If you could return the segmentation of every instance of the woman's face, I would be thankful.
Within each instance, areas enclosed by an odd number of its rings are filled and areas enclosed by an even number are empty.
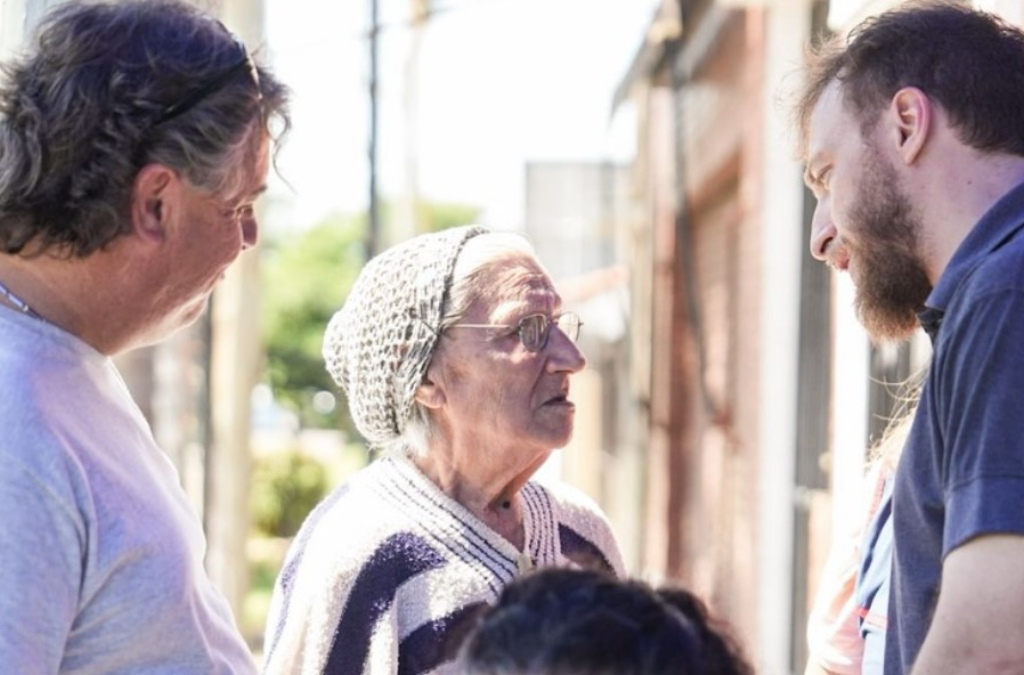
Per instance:
[[[439,431],[453,448],[466,447],[473,455],[473,462],[525,468],[568,442],[572,434],[575,408],[569,396],[569,377],[584,368],[586,360],[573,341],[552,324],[546,346],[532,353],[521,342],[516,329],[524,317],[540,313],[552,320],[561,310],[561,300],[547,275],[531,257],[521,253],[495,262],[481,279],[485,293],[471,304],[467,313],[456,325],[446,330],[426,375],[440,395],[434,413]],[[502,325],[511,328],[462,328],[459,324]]]

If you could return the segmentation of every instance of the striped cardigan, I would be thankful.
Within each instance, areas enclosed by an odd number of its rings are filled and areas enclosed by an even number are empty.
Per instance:
[[[459,642],[478,610],[496,599],[501,589],[520,572],[533,566],[574,564],[606,567],[621,576],[624,572],[620,553],[606,519],[588,498],[567,486],[544,486],[531,480],[521,491],[526,544],[522,553],[444,493],[406,458],[385,457],[374,462],[332,493],[308,518],[292,545],[276,585],[266,631],[264,673],[316,675],[419,674],[450,672]]]

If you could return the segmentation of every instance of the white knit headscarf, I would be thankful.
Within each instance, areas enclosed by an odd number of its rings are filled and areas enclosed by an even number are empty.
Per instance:
[[[328,372],[345,391],[352,417],[360,433],[374,446],[384,446],[402,435],[412,414],[415,394],[424,377],[439,339],[442,314],[451,286],[455,263],[466,241],[488,231],[481,226],[469,225],[417,236],[377,255],[364,266],[343,306],[332,318],[325,332],[323,352]]]

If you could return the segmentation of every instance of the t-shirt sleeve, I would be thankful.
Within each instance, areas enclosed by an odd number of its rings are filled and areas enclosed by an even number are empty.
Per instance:
[[[946,452],[937,458],[945,492],[946,514],[943,541],[943,556],[976,536],[993,533],[1024,534],[1024,292],[1000,289],[972,302],[950,335],[946,355],[935,371],[942,392],[935,398],[938,409],[937,422]]]
[[[58,673],[78,605],[85,558],[85,532],[73,500],[55,477],[43,478],[37,467],[30,467],[6,453],[0,452],[4,465],[0,475],[0,513],[4,513],[4,522],[0,530],[0,660],[4,671],[26,675]]]

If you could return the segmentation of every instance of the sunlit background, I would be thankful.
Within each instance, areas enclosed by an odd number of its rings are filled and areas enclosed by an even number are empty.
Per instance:
[[[522,229],[526,161],[620,161],[631,156],[636,129],[629,122],[629,105],[612,115],[613,94],[628,68],[657,4],[656,0],[439,0],[429,3],[406,0],[379,0],[378,139],[378,182],[381,199],[392,202],[408,198],[473,205],[481,210],[480,220],[491,227]],[[267,224],[276,230],[304,228],[333,212],[356,213],[367,209],[369,168],[370,1],[266,0],[267,56],[277,72],[294,90],[294,130],[281,155],[280,170],[292,189],[277,181],[270,195],[274,214]],[[419,5],[429,6],[431,12],[418,22],[411,12]]]

